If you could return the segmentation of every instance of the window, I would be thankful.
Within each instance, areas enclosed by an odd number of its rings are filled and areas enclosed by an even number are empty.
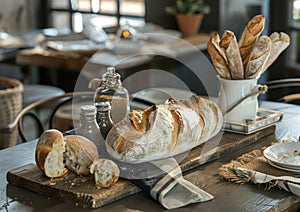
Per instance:
[[[289,26],[291,30],[291,36],[292,58],[292,64],[290,65],[294,65],[299,66],[300,60],[300,0],[293,0],[291,5],[289,6],[293,9],[290,11]]]
[[[145,22],[144,15],[145,17],[145,5],[144,0],[51,0],[50,7],[51,17],[50,15],[51,20],[50,21],[52,26],[60,30],[70,30],[76,32],[81,32],[83,28],[84,20],[84,16],[93,15],[96,23],[100,26],[104,28],[109,28],[118,26],[127,22],[130,24],[137,26],[143,26]]]

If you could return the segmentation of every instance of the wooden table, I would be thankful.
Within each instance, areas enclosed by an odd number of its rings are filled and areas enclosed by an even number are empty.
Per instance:
[[[202,50],[206,50],[207,43],[210,37],[209,33],[202,33],[195,36],[179,39],[173,39],[170,43],[160,41],[152,42],[151,40],[147,41],[147,45],[141,45],[139,51],[127,54],[122,54],[119,50],[117,53],[113,50],[105,49],[100,50],[93,54],[80,54],[77,52],[67,52],[53,51],[37,48],[18,52],[16,59],[17,64],[36,70],[39,78],[41,83],[45,81],[63,89],[67,91],[74,90],[76,80],[81,77],[87,84],[91,79],[100,77],[106,70],[108,66],[115,66],[117,70],[121,75],[123,81],[129,76],[134,75],[139,76],[135,74],[144,70],[167,70],[164,74],[169,73],[180,79],[192,87],[193,92],[204,94],[198,83],[193,83],[195,75],[189,70],[193,68],[193,72],[201,72],[212,69],[212,65],[204,55]],[[162,80],[162,76],[144,71],[145,77],[149,81],[141,84],[139,80],[132,83],[129,79],[125,86],[134,93],[146,87],[136,87],[136,85],[146,85],[153,88],[152,82],[156,83]],[[211,70],[206,74],[196,73],[201,80],[208,82],[209,86],[218,84],[215,74],[215,70]],[[170,80],[169,84],[179,84]],[[155,87],[166,85],[165,81],[162,85],[155,85]],[[124,46],[122,51],[124,52]]]
[[[80,72],[92,55],[88,54],[70,53],[66,54],[59,52],[52,51],[40,49],[32,49],[28,50],[19,51],[16,58],[16,62],[20,65],[38,66],[48,68],[52,68],[71,71],[76,71]],[[206,49],[207,43],[211,35],[207,33],[201,33],[191,37],[183,38],[183,40],[197,47],[202,50]]]
[[[297,137],[300,135],[299,131],[300,127],[300,107],[298,106],[280,103],[262,102],[260,107],[281,111],[285,113],[283,122],[276,124],[276,133],[266,137],[260,140],[251,146],[247,146],[235,152],[227,154],[223,157],[194,169],[186,173],[184,177],[196,185],[215,196],[214,200],[208,202],[190,205],[186,207],[174,210],[175,211],[283,211],[290,208],[293,212],[300,202],[300,198],[287,192],[274,188],[268,191],[263,186],[259,187],[252,184],[239,185],[224,181],[217,175],[219,167],[242,154],[269,144],[274,141],[279,140],[285,137]],[[6,149],[0,151],[0,210],[15,211],[70,211],[68,210],[82,211],[164,211],[164,208],[150,198],[146,193],[142,192],[133,195],[98,209],[92,209],[78,207],[72,202],[64,202],[51,197],[46,197],[24,189],[16,187],[7,183],[6,178],[7,171],[29,163],[34,163],[34,152],[36,141],[30,142]]]

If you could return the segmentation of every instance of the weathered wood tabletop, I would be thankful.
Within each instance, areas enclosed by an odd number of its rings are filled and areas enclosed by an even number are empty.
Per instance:
[[[14,185],[48,196],[56,197],[62,200],[69,200],[79,204],[93,208],[97,208],[131,195],[140,191],[140,189],[128,180],[120,180],[115,185],[108,189],[99,189],[94,186],[94,179],[90,176],[77,176],[70,172],[64,177],[56,179],[50,179],[44,176],[42,172],[38,169],[36,165],[31,163],[8,172],[7,177],[8,182]],[[179,160],[181,168],[184,172],[191,170],[201,165],[236,151],[246,146],[254,144],[264,138],[274,134],[275,130],[274,125],[264,130],[248,135],[242,135],[233,133],[223,132],[207,142],[182,155]]]
[[[258,149],[284,137],[299,136],[300,122],[300,107],[284,104],[263,102],[262,106],[265,108],[278,109],[285,113],[282,123],[277,124],[275,133],[267,134],[256,142],[243,145],[236,149],[229,149],[221,154],[219,159],[204,164],[185,172],[185,178],[204,190],[212,194],[215,198],[211,201],[192,205],[174,210],[175,211],[283,211],[293,206],[297,208],[297,203],[300,203],[300,198],[287,192],[274,188],[270,190],[251,184],[240,185],[224,181],[218,175],[218,170],[221,165],[226,163],[235,158],[254,149]],[[30,163],[34,163],[34,151],[36,142],[33,141],[0,151],[0,209],[11,211],[30,211],[34,210],[53,211],[71,210],[78,211],[88,211],[93,210],[88,208],[83,208],[72,201],[62,201],[56,197],[43,195],[12,185],[6,181],[6,172]],[[163,211],[166,210],[159,204],[153,200],[143,191],[138,193],[104,206],[98,209],[92,209],[95,211]],[[290,211],[296,211],[293,207]]]

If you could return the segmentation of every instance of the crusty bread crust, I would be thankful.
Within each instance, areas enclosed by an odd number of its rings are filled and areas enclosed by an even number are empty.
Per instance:
[[[274,62],[278,57],[290,44],[290,38],[286,33],[282,32],[274,32],[269,36],[272,42],[271,45],[270,54],[264,68],[262,72],[266,71]]]
[[[66,135],[68,136],[64,136],[64,138],[65,142],[69,143],[73,143],[84,151],[91,156],[91,158],[95,159],[98,158],[98,153],[97,148],[94,143],[85,137],[78,135]]]
[[[243,31],[242,35],[239,41],[239,49],[241,57],[243,62],[244,68],[245,69],[248,63],[250,55],[250,53],[256,41],[264,29],[265,17],[261,15],[257,15],[250,20],[247,25]]]
[[[182,142],[178,139],[178,135],[182,132],[183,123],[182,116],[178,110],[179,109],[170,109],[170,111],[172,115],[174,122],[174,127],[172,137],[171,143],[168,148],[170,151],[174,146],[179,145],[179,142]]]
[[[264,69],[266,63],[270,54],[271,46],[271,39],[267,36],[261,36],[257,41],[254,46],[249,58],[249,62],[248,63],[245,71],[245,75],[247,79],[254,78],[258,78],[256,77],[260,76]]]
[[[215,103],[208,99],[196,96],[192,96],[189,100],[179,100],[171,99],[164,104],[158,105],[155,106],[155,110],[150,113],[148,121],[149,128],[144,133],[134,127],[132,122],[125,119],[114,126],[107,136],[106,140],[108,152],[117,159],[132,163],[139,163],[175,155],[189,150],[205,142],[210,138],[218,133],[222,127],[223,119],[222,112]]]
[[[155,106],[152,106],[147,109],[143,111],[139,110],[132,111],[129,115],[129,118],[132,122],[135,129],[141,132],[143,132],[147,131],[150,126],[149,125],[149,116],[151,112],[155,110]]]
[[[221,39],[220,46],[224,49],[226,57],[228,62],[228,66],[230,71],[231,79],[238,80],[240,80],[244,78],[244,70],[239,48],[236,37],[233,32],[229,31],[230,30],[225,30],[223,34]]]
[[[260,77],[267,69],[290,44],[290,37],[283,32],[275,32],[270,35],[270,37],[264,35],[260,36],[264,28],[265,18],[263,15],[257,15],[250,20],[244,29],[241,37],[238,43],[233,31],[225,30],[223,33],[221,39],[217,33],[214,33],[211,37],[207,45],[210,56],[214,67],[220,78],[232,80],[238,80],[256,78]]]
[[[209,53],[213,64],[216,71],[222,78],[227,79],[231,79],[230,70],[228,66],[228,62],[223,48],[220,47],[220,38],[218,34],[216,33],[214,33],[211,37],[207,45],[208,54]]]
[[[37,144],[35,157],[37,166],[44,172],[47,177],[54,178],[62,177],[67,174],[68,168],[77,175],[87,175],[90,173],[94,173],[95,185],[98,187],[108,188],[117,182],[120,174],[120,171],[118,167],[114,162],[107,159],[99,159],[96,145],[88,139],[82,136],[76,135],[69,135],[64,137],[60,131],[53,129],[44,132],[40,137]]]
[[[54,152],[60,152],[61,154],[58,158],[58,160],[62,160],[57,162],[62,163],[63,163],[64,141],[63,134],[59,131],[54,129],[50,129],[50,130],[45,131],[40,137],[37,143],[35,154],[35,160],[38,167],[40,169],[44,172],[46,176],[52,178],[56,178],[61,177],[67,174],[68,170],[65,168],[60,167],[56,167],[58,172],[54,175],[50,173],[52,171],[47,170],[46,163],[46,161],[50,159],[47,157],[51,157],[51,153]],[[57,149],[57,147],[55,146],[59,146],[63,149]]]
[[[66,166],[73,172],[79,175],[85,175],[89,174],[89,167],[92,163],[95,160],[99,157],[98,155],[98,151],[96,146],[93,142],[86,138],[82,136],[78,135],[68,135],[64,137],[64,138],[66,145],[66,149],[65,156]]]
[[[108,188],[115,184],[118,180],[119,179],[120,171],[117,165],[112,161],[107,159],[101,158],[95,160],[94,161],[90,168],[90,173],[93,174],[94,174],[95,184],[98,187],[104,188]]]

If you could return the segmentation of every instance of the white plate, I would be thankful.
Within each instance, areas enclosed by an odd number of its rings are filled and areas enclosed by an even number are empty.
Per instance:
[[[94,52],[99,51],[102,47],[103,49],[103,45],[101,45],[97,44],[90,40],[74,40],[70,41],[48,41],[46,46],[54,50],[64,52]]]
[[[274,163],[269,160],[267,160],[270,165],[276,168],[287,171],[298,173],[300,174],[300,169],[294,169],[280,166]]]
[[[300,169],[300,142],[285,142],[287,143],[282,143],[274,145],[271,146],[265,149],[263,153],[266,159],[267,159],[279,166],[291,169]]]

